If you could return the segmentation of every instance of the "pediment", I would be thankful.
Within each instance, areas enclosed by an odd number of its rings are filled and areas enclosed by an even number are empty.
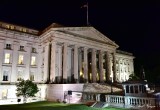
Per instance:
[[[93,27],[66,27],[68,28],[58,29],[57,31],[67,34],[68,34],[78,37],[76,36],[83,38],[91,40],[102,43],[114,46],[117,48],[119,47],[115,42],[111,40],[106,36],[104,35]]]

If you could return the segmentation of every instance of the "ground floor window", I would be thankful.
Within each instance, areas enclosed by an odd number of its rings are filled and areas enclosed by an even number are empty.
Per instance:
[[[7,89],[3,89],[5,90],[2,90],[2,99],[7,99],[7,91],[8,93]]]
[[[6,71],[6,69],[3,73],[3,81],[8,81],[8,77],[9,71]]]
[[[32,81],[36,80],[34,78],[34,73],[32,72],[30,72],[30,80]]]

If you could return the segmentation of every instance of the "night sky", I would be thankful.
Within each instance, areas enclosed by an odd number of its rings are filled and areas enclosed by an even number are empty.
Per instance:
[[[131,52],[135,57],[135,71],[138,75],[142,64],[146,72],[148,78],[150,78],[151,74],[155,76],[153,79],[159,76],[158,81],[160,78],[160,35],[160,2],[154,1],[147,2],[147,0],[88,0],[89,8],[89,21],[90,25],[97,29],[109,38],[114,41],[120,46],[119,49],[125,51]],[[0,0],[0,21],[16,24],[40,30],[42,30],[48,26],[52,23],[57,23],[61,24],[65,26],[86,26],[86,8],[79,8],[85,4],[86,4],[86,0],[40,0],[42,1],[36,0],[32,1],[26,0],[22,0],[18,1],[14,0]]]

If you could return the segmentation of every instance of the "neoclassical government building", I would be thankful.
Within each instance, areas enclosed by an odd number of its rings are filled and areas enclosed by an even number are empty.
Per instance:
[[[130,74],[134,73],[134,64],[133,62],[134,56],[130,53],[118,50],[116,49],[119,47],[115,42],[111,40],[106,36],[101,33],[93,27],[65,27],[58,24],[54,23],[42,31],[40,31],[20,26],[2,22],[0,22],[0,100],[7,99],[16,98],[16,88],[15,84],[24,79],[26,80],[29,79],[38,84],[40,90],[37,96],[42,99],[48,99],[55,100],[59,99],[62,100],[64,96],[64,91],[72,90],[73,91],[82,91],[83,85],[85,83],[96,83],[119,82],[123,82],[128,80]]]

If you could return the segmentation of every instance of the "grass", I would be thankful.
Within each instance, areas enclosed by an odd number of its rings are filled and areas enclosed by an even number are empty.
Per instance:
[[[44,101],[46,102],[38,102],[23,104],[7,105],[0,105],[0,110],[126,110],[128,109],[113,108],[95,108],[89,107],[85,105],[79,104],[66,104],[60,103],[48,102]]]

